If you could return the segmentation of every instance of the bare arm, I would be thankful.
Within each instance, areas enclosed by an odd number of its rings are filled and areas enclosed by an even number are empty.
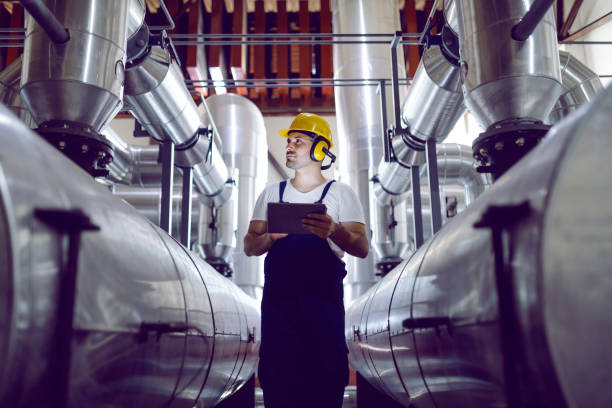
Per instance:
[[[265,221],[255,220],[250,222],[248,231],[244,238],[244,251],[247,256],[256,256],[261,255],[267,252],[276,240],[286,237],[288,234],[275,234],[267,233],[267,222]]]
[[[357,222],[349,222],[335,223],[329,214],[310,214],[302,220],[303,226],[314,234],[324,239],[329,238],[344,251],[354,256],[365,258],[369,251],[369,243],[365,231],[365,225]]]

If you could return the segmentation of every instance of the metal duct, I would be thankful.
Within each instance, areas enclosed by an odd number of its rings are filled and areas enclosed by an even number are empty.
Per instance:
[[[366,230],[371,228],[369,186],[369,171],[377,166],[382,156],[380,97],[376,93],[375,87],[339,87],[335,89],[335,95],[339,145],[343,156],[339,159],[344,171],[348,176],[348,182],[355,190],[362,204],[366,219]],[[338,0],[333,2],[332,23],[334,33],[389,33],[400,29],[399,11],[395,0],[368,1],[348,0]],[[338,45],[334,44],[334,78],[340,79],[355,78],[391,78],[390,46],[386,44],[382,45],[362,44],[356,45]],[[348,275],[345,287],[345,302],[350,304],[350,300],[362,293],[376,281],[373,272],[373,254],[364,259],[349,256],[347,264]],[[392,117],[393,111],[391,92],[387,92],[388,117]],[[398,70],[402,75],[406,71],[401,57]],[[398,52],[402,55],[401,47]]]
[[[125,201],[137,210],[139,214],[146,218],[156,225],[160,226],[161,206],[161,189],[153,187],[135,187],[120,185],[114,185],[112,189],[113,195]],[[172,196],[172,215],[173,217],[171,234],[175,239],[180,240],[181,211],[182,199],[182,189],[175,187]],[[192,198],[192,218],[191,223],[192,241],[198,236],[200,213],[200,203],[195,194]]]
[[[392,199],[389,205],[382,205],[374,200],[370,208],[371,213],[371,220],[377,223],[373,227],[373,235],[371,244],[376,252],[378,263],[393,262],[398,262],[402,260],[409,248],[408,233],[410,228],[406,216],[406,199],[401,199],[396,202]]]
[[[126,38],[127,4],[125,0],[96,1],[92,0],[64,0],[48,2],[51,11],[69,31],[71,40],[62,44],[54,44],[37,23],[28,14],[26,24],[27,30],[24,46],[21,97],[38,125],[52,121],[71,122],[97,133],[110,121],[121,107],[123,91]]]
[[[231,169],[237,169],[239,173],[238,181],[238,216],[235,249],[232,255],[234,268],[234,282],[248,294],[254,297],[261,298],[263,287],[263,271],[260,267],[258,258],[245,256],[243,248],[243,238],[247,233],[256,197],[256,181],[258,177],[267,176],[258,174],[261,167],[259,162],[263,160],[267,164],[265,156],[258,157],[258,153],[263,145],[267,152],[267,136],[263,116],[261,112],[253,102],[239,95],[230,93],[208,97],[207,102],[210,113],[214,120],[222,142],[222,155],[227,166]],[[208,124],[208,117],[200,106],[203,124]]]
[[[402,121],[411,134],[423,140],[434,138],[439,142],[444,140],[465,110],[461,88],[459,69],[447,60],[438,47],[431,47],[424,52],[411,86],[404,101],[402,109]],[[411,180],[410,169],[395,162],[389,163],[382,161],[378,169],[380,184],[375,190],[376,197],[379,203],[383,205],[388,203],[391,199],[392,193],[400,195],[410,190]],[[424,153],[415,151],[403,142],[402,137],[398,135],[393,138],[393,148],[398,159],[407,166],[425,164]]]
[[[499,406],[574,406],[607,407],[612,401],[612,394],[607,384],[612,357],[609,348],[612,338],[608,306],[612,291],[609,272],[612,268],[612,234],[609,227],[612,214],[608,188],[612,170],[608,164],[612,148],[609,130],[612,126],[612,88],[607,88],[584,109],[578,110],[552,129],[544,141],[408,259],[398,266],[347,310],[347,337],[353,366],[375,386],[405,406],[468,407]]]
[[[561,75],[563,87],[563,93],[559,98],[553,110],[549,116],[549,121],[554,124],[571,113],[584,103],[588,102],[594,98],[596,94],[602,90],[602,84],[598,75],[568,52],[563,51],[559,51],[559,55],[561,68]]]
[[[129,4],[128,3],[127,26],[127,37],[128,39],[135,35],[141,27],[143,25],[146,13],[146,9],[145,0],[127,0]]]
[[[208,206],[200,203],[198,236],[198,244],[200,252],[208,263],[222,270],[219,271],[227,275],[230,271],[228,267],[231,263],[231,258],[234,251],[238,244],[237,233],[237,221],[240,213],[236,195],[235,193],[222,207]],[[234,264],[231,270],[234,282],[236,281],[235,277],[245,272],[241,267]]]
[[[176,164],[182,166],[193,166],[194,181],[200,192],[217,205],[221,205],[231,196],[231,188],[226,187],[228,172],[216,145],[210,146],[206,138],[200,137],[195,145],[191,145],[198,136],[201,125],[198,109],[184,82],[182,73],[168,51],[158,46],[152,46],[148,55],[140,59],[126,70],[126,78],[125,97],[134,115],[154,138],[161,141],[170,138],[177,146]]]
[[[490,183],[488,175],[477,172],[471,148],[464,145],[453,143],[444,143],[436,145],[438,173],[439,182],[441,186],[452,185],[458,185],[464,188],[465,205],[467,206],[482,193]],[[421,168],[421,179],[427,180],[427,168]]]
[[[511,30],[525,15],[534,1],[499,0],[493,8],[489,0],[456,0],[459,30],[461,62],[461,72],[466,105],[484,129],[499,122],[510,119],[527,118],[541,122],[545,121],[562,91],[554,10],[550,8],[531,36],[525,41],[516,41],[511,38]]]
[[[20,95],[20,88],[22,64],[22,57],[21,55],[0,73],[0,102],[7,106],[10,110],[30,127],[36,126],[31,115],[25,106]]]
[[[212,406],[235,390],[254,374],[259,341],[259,314],[257,302],[135,211],[33,133],[4,107],[0,106],[0,234],[0,274],[3,284],[0,288],[0,405],[9,407],[54,406],[52,382],[58,377],[58,366],[54,365],[59,339],[55,330],[57,321],[71,314],[58,311],[58,287],[66,260],[63,236],[35,216],[35,209],[82,209],[101,230],[82,234],[79,248],[78,279],[70,350],[69,407],[89,407]]]

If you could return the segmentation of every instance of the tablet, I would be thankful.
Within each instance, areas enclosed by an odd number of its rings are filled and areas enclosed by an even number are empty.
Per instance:
[[[267,214],[268,218],[267,225],[267,233],[274,233],[303,234],[311,234],[311,232],[302,227],[301,219],[310,213],[315,213],[326,214],[326,205],[319,203],[268,203]]]

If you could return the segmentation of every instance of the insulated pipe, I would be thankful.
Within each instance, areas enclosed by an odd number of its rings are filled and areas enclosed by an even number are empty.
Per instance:
[[[612,363],[609,300],[612,295],[612,283],[609,277],[612,266],[611,204],[609,186],[612,168],[608,165],[612,147],[609,131],[612,126],[612,90],[609,86],[587,106],[575,112],[553,128],[540,144],[418,250],[354,303],[347,311],[346,333],[352,366],[374,386],[405,406],[468,407],[499,406],[573,406],[608,407],[612,399],[611,389],[600,384],[607,384]]]
[[[22,101],[20,94],[20,88],[22,64],[22,57],[21,55],[0,73],[0,102],[7,106],[7,107],[30,127],[35,126],[32,117]]]
[[[475,117],[483,129],[487,129],[492,125],[502,121],[520,118],[545,121],[562,91],[556,28],[553,10],[549,9],[530,37],[524,41],[515,41],[511,39],[511,28],[520,21],[535,1],[498,0],[495,7],[491,7],[490,0],[455,0],[458,18],[461,62],[461,72],[466,106]],[[496,41],[484,40],[498,37]]]
[[[423,140],[434,138],[439,142],[443,141],[465,110],[461,88],[459,69],[446,59],[438,47],[431,47],[425,51],[403,105],[402,112],[402,120],[404,125],[411,134]],[[389,163],[382,161],[378,169],[380,184],[375,190],[376,198],[380,204],[387,204],[393,195],[400,195],[410,190],[411,176],[408,166],[425,164],[424,152],[417,152],[405,144],[399,134],[392,142],[395,153],[401,163],[395,162]]]
[[[135,34],[136,34],[141,27],[143,25],[146,13],[146,9],[145,0],[127,0],[129,3],[128,7],[127,30],[127,38],[129,39]]]
[[[155,225],[160,225],[161,207],[161,189],[158,187],[138,187],[121,185],[117,184],[112,187],[112,191],[113,195],[125,201],[136,209],[140,215],[146,218]],[[181,212],[182,198],[182,189],[179,187],[175,187],[172,196],[172,212],[173,218],[171,235],[178,240],[180,239]],[[197,197],[193,195],[192,200],[192,208],[191,229],[193,237],[197,237],[199,229],[200,210],[200,203]]]
[[[221,205],[231,196],[231,188],[227,187],[228,172],[216,144],[211,145],[206,137],[199,137],[202,126],[196,105],[184,82],[182,72],[167,50],[154,45],[145,57],[139,59],[126,69],[126,80],[125,99],[134,115],[146,129],[152,137],[161,141],[169,138],[176,144],[176,165],[193,168],[194,182],[205,201],[211,200],[217,205]]]
[[[37,124],[62,122],[72,126],[73,124],[90,129],[93,133],[99,133],[117,113],[121,106],[123,93],[127,14],[128,2],[124,0],[108,0],[104,1],[84,0],[60,0],[48,2],[52,11],[70,32],[70,40],[62,45],[53,43],[35,20],[27,16],[23,58],[23,66],[21,84],[21,96]]]
[[[563,93],[559,98],[553,110],[549,116],[549,121],[554,124],[578,108],[582,104],[591,100],[603,89],[602,84],[598,75],[568,52],[563,51],[559,51],[559,55],[561,68],[561,75],[563,87]]]
[[[0,277],[0,326],[0,407],[57,406],[50,399],[51,386],[59,368],[70,364],[68,407],[128,406],[133,407],[168,406],[212,406],[238,389],[255,372],[260,334],[258,303],[119,199],[29,129],[4,107],[0,106]],[[57,340],[56,326],[59,282],[65,279],[64,265],[69,264],[65,251],[67,238],[35,215],[38,210],[68,211],[81,209],[100,230],[82,233],[78,249],[77,284],[72,335],[68,337],[71,357],[69,361],[55,363]],[[75,220],[61,225],[77,225]]]
[[[374,87],[337,87],[335,91],[339,147],[342,154],[343,172],[348,175],[348,182],[355,190],[363,207],[366,219],[366,230],[371,229],[370,211],[369,178],[370,170],[377,166],[382,156],[382,152],[380,99]],[[334,33],[387,33],[400,29],[399,11],[395,0],[368,1],[348,0],[333,1],[332,24]],[[334,45],[334,78],[391,78],[390,50],[389,45],[358,44],[360,45]],[[351,257],[347,259],[348,278],[345,287],[345,302],[350,303],[350,300],[362,293],[376,281],[373,272],[373,255],[369,255],[366,259]],[[392,117],[393,108],[391,92],[386,92],[387,117]],[[404,74],[405,68],[401,58],[397,71]],[[401,48],[398,52],[402,54]]]
[[[222,144],[221,152],[224,160],[230,171],[235,168],[239,174],[237,187],[238,191],[237,203],[233,205],[240,209],[237,213],[237,223],[233,229],[224,229],[230,236],[218,236],[224,242],[234,242],[235,249],[231,255],[234,272],[234,282],[248,294],[257,298],[261,298],[263,291],[263,271],[260,267],[258,258],[245,256],[243,248],[243,238],[247,233],[256,198],[256,182],[258,178],[267,178],[267,161],[265,156],[258,156],[259,151],[267,152],[267,136],[263,116],[261,112],[253,102],[239,95],[229,93],[220,95],[214,95],[206,99],[211,114],[214,119]],[[205,125],[209,124],[208,116],[201,105],[200,110],[202,121]],[[221,213],[232,213],[232,209],[220,209]],[[260,175],[263,161],[265,165],[266,172]],[[205,241],[201,244],[211,244]]]
[[[67,29],[60,23],[55,15],[49,9],[42,0],[20,0],[20,2],[24,8],[41,27],[47,34],[52,41],[57,44],[62,44],[70,40],[70,35]]]

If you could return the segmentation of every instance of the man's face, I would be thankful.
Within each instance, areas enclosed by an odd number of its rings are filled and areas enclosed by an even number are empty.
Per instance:
[[[310,159],[310,151],[313,141],[313,140],[309,135],[298,132],[291,132],[287,138],[286,155],[286,167],[293,169],[298,169],[316,163]]]

